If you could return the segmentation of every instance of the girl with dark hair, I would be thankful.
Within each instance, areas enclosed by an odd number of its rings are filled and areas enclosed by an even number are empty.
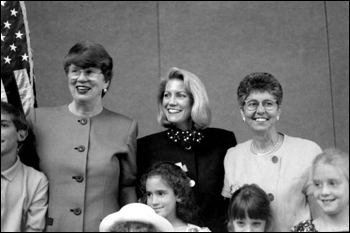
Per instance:
[[[174,164],[167,162],[162,162],[154,165],[144,174],[141,180],[142,201],[154,209],[156,213],[165,218],[173,225],[175,232],[187,232],[191,231],[204,232],[210,232],[209,228],[205,227],[200,227],[193,224],[200,224],[198,214],[198,209],[192,189],[195,184],[193,180],[191,180],[181,168]]]
[[[234,192],[230,200],[230,203],[228,211],[228,230],[231,232],[266,232],[271,230],[273,221],[272,212],[270,206],[270,202],[269,198],[265,192],[259,186],[254,184],[248,185],[246,184]]]

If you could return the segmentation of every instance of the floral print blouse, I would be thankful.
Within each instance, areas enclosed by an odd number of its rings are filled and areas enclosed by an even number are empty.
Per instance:
[[[316,229],[314,224],[313,223],[313,219],[309,220],[306,220],[301,222],[297,225],[292,228],[291,231],[292,232],[319,232]]]

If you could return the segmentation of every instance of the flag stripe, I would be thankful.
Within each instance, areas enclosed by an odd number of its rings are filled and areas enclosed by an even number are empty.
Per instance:
[[[1,100],[7,102],[8,102],[7,96],[4,86],[2,79],[1,80]]]
[[[25,114],[27,114],[29,109],[34,106],[34,96],[32,86],[29,79],[28,74],[26,69],[21,69],[23,70],[15,70],[14,73],[15,78],[18,89],[19,94],[22,104],[23,109],[25,112]]]
[[[7,98],[8,102],[17,107],[23,110],[23,109],[19,93],[17,83],[15,78],[14,73],[10,73],[12,74],[5,75],[1,74],[1,79],[5,87],[5,91]]]
[[[22,10],[23,16],[23,20],[25,28],[26,35],[27,41],[27,51],[29,56],[28,60],[29,59],[30,79],[30,83],[33,84],[34,84],[34,76],[33,67],[32,51],[31,46],[29,33],[30,33],[28,24],[26,8],[24,2],[25,1],[20,1],[20,5]]]

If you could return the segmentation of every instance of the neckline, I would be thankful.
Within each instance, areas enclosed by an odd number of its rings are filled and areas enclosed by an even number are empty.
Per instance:
[[[257,152],[254,147],[254,140],[252,140],[250,147],[251,152],[255,155],[260,156],[264,156],[269,154],[275,151],[280,148],[280,147],[283,143],[283,135],[279,133],[278,134],[278,139],[276,143],[274,145],[269,151],[262,153]]]
[[[204,137],[203,133],[201,130],[197,130],[195,129],[183,131],[175,127],[170,127],[166,132],[167,137],[173,142],[178,144],[182,146],[183,148],[187,150],[191,150],[195,144],[197,144],[201,143],[201,142]]]
[[[74,106],[73,102],[69,104],[67,104],[68,111],[73,115],[80,118],[91,118],[100,114],[101,114],[102,111],[103,113],[104,108],[105,107],[101,106],[102,108],[99,110],[90,114],[83,114],[76,110],[78,109]]]

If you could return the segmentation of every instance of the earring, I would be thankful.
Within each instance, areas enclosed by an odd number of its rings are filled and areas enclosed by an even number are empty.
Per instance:
[[[277,121],[279,121],[279,114],[277,117]]]
[[[103,93],[106,94],[108,90],[107,89],[106,87],[104,90],[103,88]]]
[[[243,120],[244,123],[246,120],[244,116],[242,120]]]

